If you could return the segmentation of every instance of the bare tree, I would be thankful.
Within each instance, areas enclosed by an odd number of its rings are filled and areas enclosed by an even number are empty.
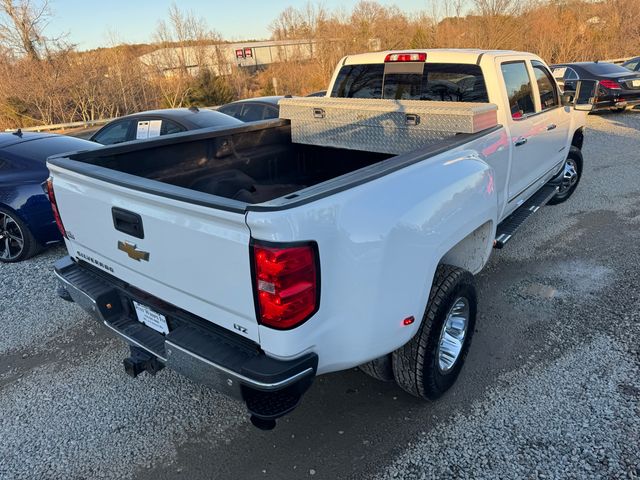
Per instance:
[[[170,7],[168,22],[160,21],[155,34],[155,41],[161,48],[154,53],[154,64],[159,87],[165,104],[170,107],[182,106],[187,98],[193,78],[200,68],[211,68],[213,63],[217,64],[218,57],[215,43],[220,41],[219,35],[210,30],[203,19],[197,17],[191,12],[182,12],[175,3]]]
[[[47,51],[47,39],[43,33],[51,14],[47,0],[36,2],[29,0],[0,0],[0,40],[5,47],[20,56],[24,55],[35,61],[39,61],[43,52]]]

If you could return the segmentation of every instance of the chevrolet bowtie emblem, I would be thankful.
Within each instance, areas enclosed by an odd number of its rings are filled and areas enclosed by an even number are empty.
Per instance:
[[[122,242],[123,241],[118,241],[118,249],[126,253],[131,258],[137,261],[143,260],[148,261],[150,256],[149,252],[142,251],[137,249],[136,245],[126,241]]]

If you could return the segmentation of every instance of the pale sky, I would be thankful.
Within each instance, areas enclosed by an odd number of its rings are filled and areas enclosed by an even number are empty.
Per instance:
[[[68,33],[68,40],[83,50],[109,45],[110,32],[117,32],[117,40],[122,43],[145,43],[150,42],[159,20],[164,19],[173,0],[49,0],[53,16],[46,33],[50,36]],[[197,16],[205,19],[209,27],[222,35],[225,40],[265,39],[270,36],[269,25],[287,6],[302,7],[307,4],[306,0],[251,0],[229,1],[182,0],[176,2],[181,10],[191,11]],[[428,9],[431,4],[429,0],[377,0],[382,5],[396,5],[407,13]],[[329,10],[340,8],[350,11],[358,0],[325,0],[319,3]]]

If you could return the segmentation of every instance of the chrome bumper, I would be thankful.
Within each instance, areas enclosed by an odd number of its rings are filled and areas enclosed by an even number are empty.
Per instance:
[[[100,322],[131,345],[143,349],[170,368],[198,382],[212,387],[220,392],[245,401],[252,415],[262,419],[272,420],[289,412],[297,406],[303,394],[312,383],[317,367],[317,354],[308,354],[292,361],[282,361],[268,357],[260,350],[258,345],[175,307],[165,309],[167,305],[161,299],[139,298],[140,292],[104,272],[96,271],[94,267],[77,263],[68,256],[55,263],[55,274],[73,300]],[[138,322],[131,305],[132,300],[144,302],[171,321],[170,331],[166,336]]]

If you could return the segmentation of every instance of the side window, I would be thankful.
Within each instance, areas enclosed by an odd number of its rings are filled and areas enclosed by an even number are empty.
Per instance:
[[[126,120],[124,121],[118,122],[108,126],[93,137],[92,140],[103,145],[110,145],[127,141],[129,128],[131,124],[131,120]]]
[[[516,61],[518,62],[502,63],[501,68],[505,83],[510,106],[510,111],[513,119],[519,119],[527,115],[535,112],[531,81],[524,61]]]
[[[567,69],[566,67],[556,67],[552,69],[552,73],[554,77],[555,78],[560,80],[563,79]]]
[[[160,136],[165,135],[179,133],[185,131],[185,128],[172,121],[166,120],[162,120],[162,123],[160,131]]]
[[[243,105],[242,113],[239,118],[243,121],[248,122],[256,121],[264,119],[264,106],[261,104],[247,103]]]
[[[571,68],[567,68],[565,73],[564,75],[564,79],[567,80],[572,80],[577,79],[579,78],[576,72]]]
[[[269,119],[278,118],[279,116],[279,109],[276,107],[269,106],[265,106],[264,120],[265,119]]]
[[[622,66],[628,69],[633,71],[637,69],[639,62],[640,64],[640,59],[635,59],[631,60],[622,64]]]
[[[556,84],[550,73],[544,65],[537,61],[532,61],[532,64],[539,92],[542,111],[558,106],[559,103]]]
[[[220,107],[218,110],[220,112],[233,117],[238,118],[240,113],[241,105],[237,104],[231,104]]]

